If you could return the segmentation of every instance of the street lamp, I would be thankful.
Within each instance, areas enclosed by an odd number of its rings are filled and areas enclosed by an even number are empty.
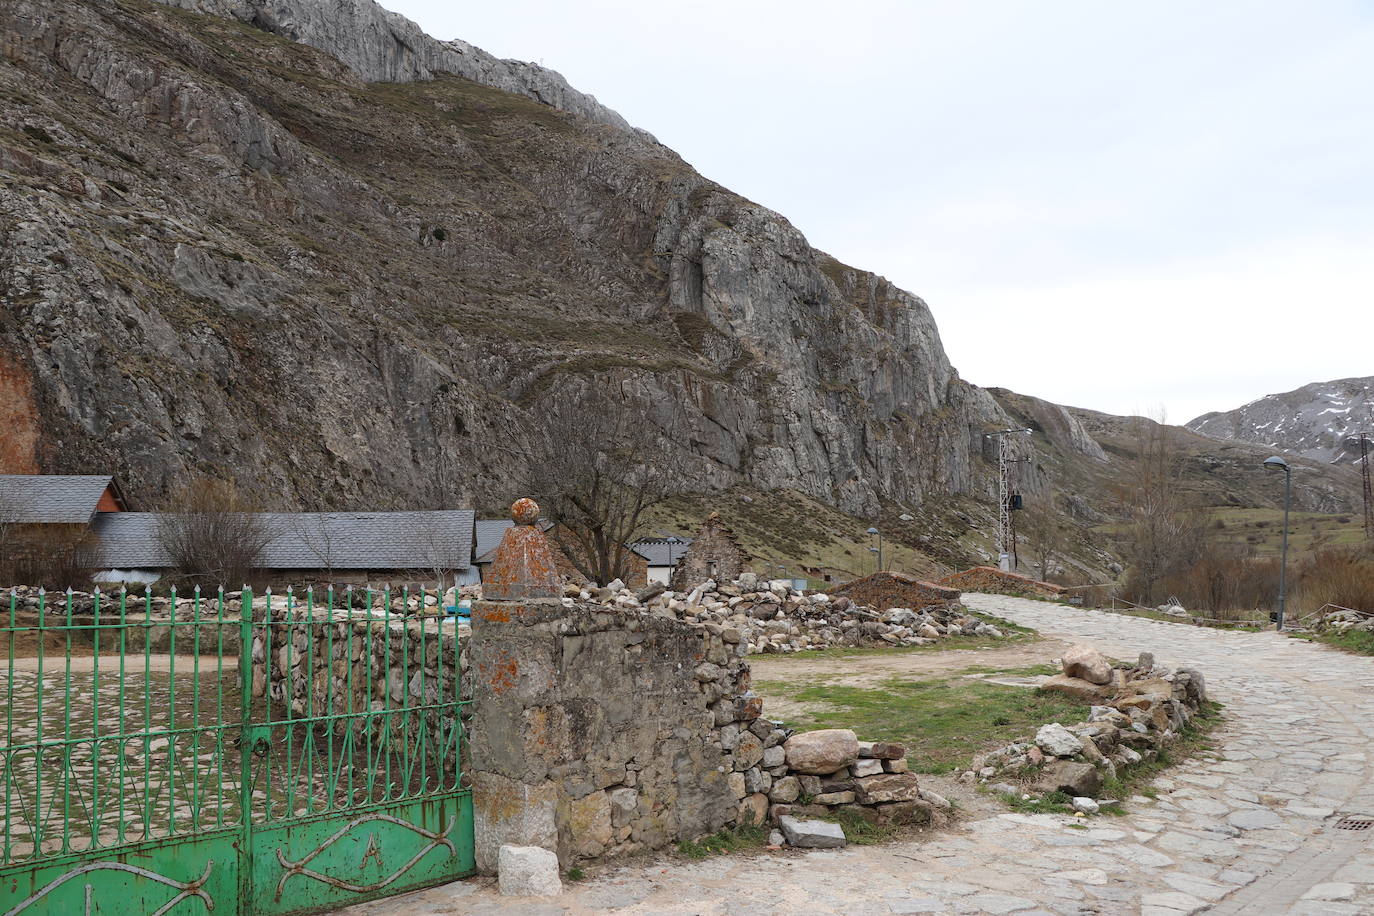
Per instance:
[[[883,567],[882,544],[882,536],[880,531],[875,527],[871,527],[865,532],[870,536],[876,535],[878,539],[878,546],[876,549],[876,565],[875,572],[881,571]]]
[[[1263,462],[1264,467],[1270,469],[1283,469],[1285,476],[1284,520],[1283,528],[1280,578],[1279,589],[1279,604],[1277,620],[1277,630],[1283,630],[1285,615],[1286,587],[1286,561],[1288,546],[1289,513],[1291,497],[1291,469],[1289,465],[1282,457],[1272,456]]]

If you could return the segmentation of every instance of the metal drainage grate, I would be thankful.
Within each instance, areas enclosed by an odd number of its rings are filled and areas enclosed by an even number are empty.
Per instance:
[[[1350,815],[1342,818],[1334,824],[1334,829],[1352,831],[1359,831],[1368,830],[1374,827],[1374,816],[1368,815]]]

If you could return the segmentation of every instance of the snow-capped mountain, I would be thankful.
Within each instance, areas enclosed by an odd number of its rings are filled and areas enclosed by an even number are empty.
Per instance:
[[[1215,438],[1232,439],[1263,444],[1318,460],[1337,464],[1357,461],[1360,455],[1359,434],[1364,432],[1374,439],[1374,376],[1313,383],[1288,392],[1266,396],[1230,411],[1206,413],[1185,424],[1189,429]]]

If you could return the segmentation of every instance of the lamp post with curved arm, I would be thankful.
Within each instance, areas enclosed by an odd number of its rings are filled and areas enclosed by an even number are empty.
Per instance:
[[[1276,630],[1283,630],[1285,619],[1286,583],[1286,561],[1288,549],[1289,514],[1291,495],[1291,468],[1283,458],[1278,456],[1273,456],[1263,461],[1263,466],[1269,469],[1282,469],[1285,474],[1284,519],[1283,527],[1279,592],[1279,603]]]

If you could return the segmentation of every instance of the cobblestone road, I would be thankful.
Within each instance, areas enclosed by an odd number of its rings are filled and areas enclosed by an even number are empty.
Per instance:
[[[1193,913],[1334,916],[1374,914],[1374,831],[1335,830],[1340,815],[1374,812],[1374,785],[1369,746],[1374,727],[1374,661],[1270,633],[1232,633],[995,596],[968,595],[967,604],[1038,630],[1089,643],[1120,658],[1151,650],[1163,665],[1187,664],[1204,671],[1211,694],[1228,706],[1217,759],[1184,764],[1157,781],[1158,798],[1133,800],[1128,817],[1095,817],[1084,831],[1063,816],[1006,814],[969,822],[925,840],[805,854],[723,857],[689,865],[635,864],[572,887],[555,901],[502,900],[486,882],[465,882],[353,909],[354,916],[427,916],[431,914],[720,914],[730,916],[826,914],[1140,914],[1164,916]]]

